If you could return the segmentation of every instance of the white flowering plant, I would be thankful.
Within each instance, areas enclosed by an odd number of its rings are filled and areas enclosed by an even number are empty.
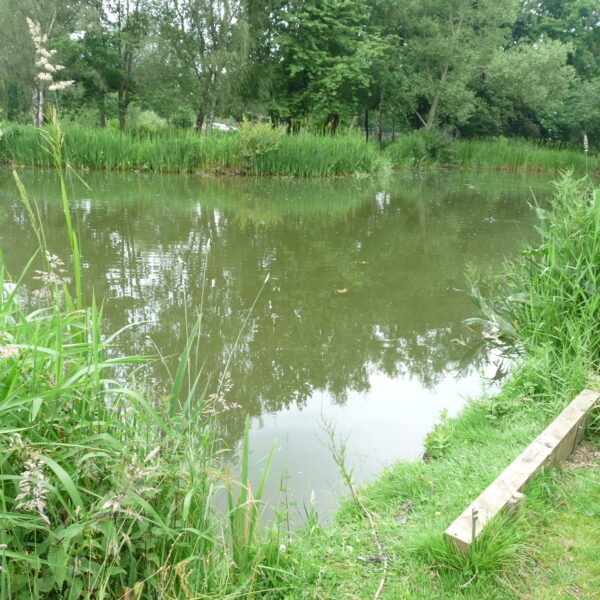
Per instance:
[[[40,127],[44,121],[45,90],[57,92],[64,90],[74,84],[75,80],[56,80],[55,75],[66,68],[62,65],[58,64],[55,57],[56,53],[55,49],[48,50],[46,46],[48,41],[47,34],[42,34],[40,23],[27,18],[27,24],[31,38],[34,44],[35,50],[35,67],[36,71],[34,84],[32,108],[34,125]]]

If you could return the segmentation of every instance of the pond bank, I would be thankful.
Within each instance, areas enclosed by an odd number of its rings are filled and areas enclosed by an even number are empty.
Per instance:
[[[368,522],[351,502],[342,507],[331,527],[321,528],[309,505],[307,530],[289,533],[283,509],[262,534],[256,526],[262,486],[239,486],[218,460],[210,411],[226,409],[227,381],[217,382],[214,394],[197,399],[183,386],[199,326],[192,327],[170,391],[165,395],[135,380],[127,387],[117,377],[126,359],[109,360],[94,302],[88,312],[79,311],[60,281],[66,274],[55,256],[45,255],[46,280],[53,301],[45,311],[26,316],[12,297],[0,304],[2,427],[20,435],[7,437],[2,486],[8,516],[2,535],[0,585],[5,598],[87,597],[104,593],[113,598],[129,595],[137,598],[241,595],[276,599],[332,597],[373,592],[381,577]],[[375,517],[375,525],[391,561],[384,594],[411,597],[484,597],[491,589],[506,593],[495,577],[500,572],[507,582],[516,569],[529,566],[514,559],[527,544],[530,523],[525,519],[492,529],[465,562],[441,542],[441,532],[488,480],[493,479],[502,461],[510,461],[588,380],[590,369],[597,366],[598,338],[598,242],[599,208],[585,182],[565,179],[558,190],[554,218],[549,216],[540,251],[532,251],[495,301],[485,300],[474,285],[472,292],[486,318],[502,328],[485,329],[499,340],[516,340],[523,349],[524,359],[500,394],[471,403],[459,418],[446,421],[427,438],[428,461],[399,464],[390,469],[360,497]],[[211,511],[211,500],[217,486],[230,491],[231,506],[222,516]],[[550,505],[549,484],[537,479],[528,498]],[[248,443],[240,456],[242,483],[248,480]]]
[[[585,385],[599,386],[592,376],[598,367],[600,334],[597,327],[600,301],[592,291],[600,284],[600,200],[587,182],[564,178],[557,189],[552,214],[544,214],[541,243],[531,250],[517,266],[509,269],[495,300],[485,299],[475,291],[487,333],[521,347],[521,358],[501,392],[471,402],[461,415],[436,427],[425,443],[430,460],[396,464],[360,493],[361,501],[374,516],[377,532],[390,561],[383,597],[426,600],[464,598],[497,600],[524,597],[533,590],[537,597],[549,597],[561,587],[566,595],[574,589],[587,590],[597,575],[598,540],[584,531],[586,522],[598,530],[600,474],[594,469],[574,475],[568,470],[550,470],[536,477],[526,490],[525,508],[514,519],[499,518],[486,529],[465,558],[444,540],[443,531],[463,510],[552,420]],[[355,502],[348,500],[327,529],[314,526],[290,545],[304,582],[289,598],[336,597],[374,598],[383,571],[367,520]],[[572,572],[569,585],[552,581],[553,559],[561,554],[543,534],[566,540],[579,552],[576,574]],[[598,422],[591,427],[592,451],[598,447]]]
[[[399,137],[393,142],[380,148],[376,143],[366,143],[360,133],[342,133],[335,136],[304,133],[271,137],[269,131],[262,126],[246,125],[251,130],[234,133],[216,133],[209,137],[185,130],[167,129],[163,131],[122,133],[111,130],[84,128],[71,125],[65,128],[65,155],[73,166],[88,169],[193,173],[212,175],[245,175],[311,177],[331,177],[381,175],[393,169],[446,168],[478,168],[528,172],[552,172],[569,169],[581,172],[595,172],[600,166],[598,155],[587,155],[583,152],[520,139],[493,138],[480,140],[457,140],[449,136],[420,130]],[[52,161],[42,147],[40,131],[30,126],[10,123],[0,126],[4,133],[0,139],[0,161],[29,166],[52,166]]]

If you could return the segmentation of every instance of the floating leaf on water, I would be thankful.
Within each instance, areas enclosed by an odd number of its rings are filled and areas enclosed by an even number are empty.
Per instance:
[[[340,294],[344,294],[348,293],[348,290],[344,288],[342,289],[338,289],[337,288],[336,293]]]

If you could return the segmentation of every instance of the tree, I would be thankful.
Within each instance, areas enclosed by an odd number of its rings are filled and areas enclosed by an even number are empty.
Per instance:
[[[39,45],[34,44],[27,23],[28,18],[36,28],[36,37],[43,41],[43,51],[54,54],[54,42],[56,38],[80,28],[84,28],[97,7],[98,0],[0,0],[0,88],[4,87],[13,99],[13,110],[21,112],[32,109],[33,124],[39,124],[44,110],[43,86],[39,78],[40,68],[34,64],[40,61]],[[44,56],[47,60],[52,57]]]
[[[134,66],[144,38],[149,26],[149,16],[147,3],[142,0],[106,0],[104,8],[103,20],[106,24],[107,29],[113,37],[120,59],[119,64],[120,74],[118,78],[117,93],[117,98],[119,125],[121,131],[125,131],[127,110],[132,101],[135,87],[134,76]]]
[[[404,65],[412,92],[414,111],[423,126],[429,128],[441,120],[447,124],[454,125],[465,122],[473,111],[475,95],[471,85],[481,72],[488,67],[496,52],[501,51],[511,33],[510,27],[516,19],[518,4],[516,0],[413,0],[406,0],[401,12],[406,43]]]
[[[320,116],[324,121],[326,129],[334,133],[343,115],[354,114],[359,94],[369,86],[369,67],[379,48],[378,41],[367,32],[368,10],[364,3],[353,0],[288,0],[276,14],[278,34],[275,39],[274,61],[277,66],[274,101],[271,105],[271,114],[279,120],[286,121],[290,127],[293,119],[305,117],[312,113]]]
[[[175,60],[173,62],[181,72],[180,86],[187,91],[196,115],[196,129],[200,132],[206,119],[206,133],[210,134],[216,111],[220,101],[234,88],[237,76],[246,62],[248,43],[246,17],[243,4],[238,0],[166,0],[161,7],[162,29],[163,34],[168,41]]]

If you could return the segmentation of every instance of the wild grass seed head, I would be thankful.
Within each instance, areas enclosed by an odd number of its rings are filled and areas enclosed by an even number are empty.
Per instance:
[[[39,454],[34,454],[25,463],[25,469],[20,475],[20,480],[18,484],[20,492],[15,498],[19,502],[14,509],[18,511],[31,512],[37,513],[48,526],[50,526],[50,520],[46,514],[46,502],[49,489],[49,481],[43,471],[44,465],[40,458]]]
[[[18,346],[14,344],[4,345],[0,346],[0,361],[9,360],[13,358],[18,358],[20,354],[20,351]]]

